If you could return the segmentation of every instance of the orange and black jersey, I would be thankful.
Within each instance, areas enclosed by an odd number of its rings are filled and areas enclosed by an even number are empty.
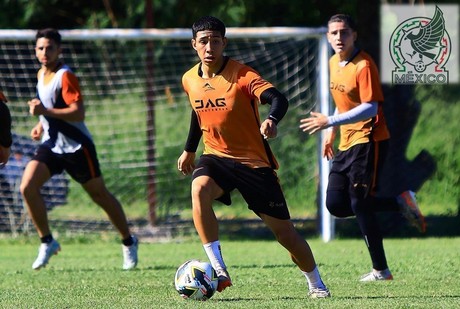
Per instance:
[[[211,78],[202,78],[199,73],[201,66],[200,62],[184,74],[182,80],[183,87],[188,96],[193,110],[191,130],[190,134],[195,134],[192,129],[194,118],[198,123],[203,137],[204,149],[203,153],[232,159],[253,168],[264,167],[278,168],[278,164],[270,149],[267,142],[260,133],[260,121],[258,107],[262,93],[266,90],[274,87],[271,83],[265,80],[253,69],[232,59],[226,58],[223,68],[217,75]]]
[[[338,54],[333,55],[329,61],[330,71],[330,90],[339,113],[347,112],[362,103],[371,102],[378,102],[378,113],[376,117],[365,119],[355,123],[340,125],[340,140],[339,149],[343,151],[357,144],[369,142],[369,137],[372,135],[374,141],[381,141],[389,138],[389,134],[384,117],[382,108],[382,104],[384,100],[377,67],[371,57],[363,51],[359,51],[345,66],[338,65],[340,60]]]

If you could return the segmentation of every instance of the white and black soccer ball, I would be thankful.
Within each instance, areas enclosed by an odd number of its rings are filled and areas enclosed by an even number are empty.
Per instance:
[[[204,301],[210,299],[214,294],[217,288],[218,282],[218,278],[216,273],[210,263],[194,259],[195,260],[189,260],[182,264],[177,270],[175,276],[175,288],[183,299],[190,299]]]

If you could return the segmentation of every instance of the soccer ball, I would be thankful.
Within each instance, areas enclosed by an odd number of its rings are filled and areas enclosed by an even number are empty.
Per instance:
[[[210,263],[199,261],[201,260],[189,260],[182,264],[177,270],[175,276],[175,288],[183,299],[189,299],[205,301],[211,298],[214,294],[217,288],[218,282],[218,278],[216,273]]]

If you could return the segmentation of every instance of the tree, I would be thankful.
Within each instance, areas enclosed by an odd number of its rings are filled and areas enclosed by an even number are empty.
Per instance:
[[[357,0],[347,1],[333,0],[329,1],[313,0],[308,1],[300,0],[291,0],[287,3],[283,3],[278,0],[255,0],[251,1],[239,0],[228,0],[213,2],[203,5],[201,0],[150,0],[154,5],[154,20],[157,28],[190,28],[194,20],[203,15],[214,15],[224,20],[227,26],[236,27],[281,26],[304,26],[314,27],[324,25],[329,16],[339,11],[353,15],[358,7]],[[68,0],[4,0],[0,5],[0,27],[4,29],[36,29],[46,27],[55,27],[59,29],[94,28],[141,28],[146,27],[145,12],[145,1],[115,0],[82,0],[78,1]]]

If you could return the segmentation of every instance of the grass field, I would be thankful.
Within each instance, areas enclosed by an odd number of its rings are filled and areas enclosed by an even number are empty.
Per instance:
[[[333,296],[329,299],[313,300],[308,298],[305,279],[291,262],[286,252],[274,240],[240,241],[224,240],[222,249],[235,285],[204,303],[182,300],[173,288],[173,279],[177,266],[189,258],[206,259],[203,250],[197,239],[192,236],[167,243],[142,243],[139,250],[140,260],[137,270],[126,272],[121,270],[121,248],[114,234],[106,233],[89,236],[60,236],[62,250],[59,255],[52,258],[48,267],[37,272],[30,269],[37,252],[36,238],[22,236],[18,239],[0,238],[0,308],[246,308],[451,308],[460,308],[460,260],[459,256],[460,238],[425,238],[389,239],[385,241],[387,255],[395,280],[390,282],[358,283],[360,275],[370,270],[370,260],[362,240],[354,239],[335,240],[326,244],[318,239],[309,240],[323,277]]]

